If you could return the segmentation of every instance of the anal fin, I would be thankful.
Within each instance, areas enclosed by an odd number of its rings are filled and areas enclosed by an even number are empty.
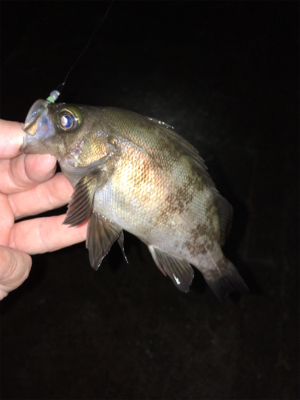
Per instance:
[[[172,280],[176,287],[180,290],[184,292],[188,292],[189,288],[194,276],[193,268],[191,266],[187,261],[181,260],[149,244],[148,248],[157,266],[161,271],[164,275],[168,275]]]
[[[96,270],[98,269],[103,259],[109,251],[113,243],[122,235],[123,235],[122,230],[119,226],[111,222],[107,219],[103,217],[95,211],[93,211],[89,219],[88,224],[88,230],[87,235],[86,246],[89,251],[89,257],[91,266]],[[123,245],[123,241],[121,238],[122,242],[123,255],[124,253]]]

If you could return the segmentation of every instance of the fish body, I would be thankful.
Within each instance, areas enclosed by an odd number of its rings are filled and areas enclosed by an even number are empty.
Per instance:
[[[118,109],[64,104],[54,104],[39,99],[32,107],[27,117],[23,128],[27,133],[23,148],[24,153],[49,153],[57,158],[62,171],[73,186],[74,190],[64,223],[75,226],[88,219],[87,246],[92,267],[97,269],[113,243],[117,240],[124,254],[123,241],[123,230],[130,232],[141,240],[147,245],[156,264],[163,274],[168,275],[179,289],[186,292],[193,279],[194,274],[191,264],[200,270],[209,285],[220,300],[225,299],[230,292],[236,290],[242,292],[246,291],[247,287],[232,263],[225,257],[221,249],[229,232],[232,215],[232,207],[219,193],[207,171],[203,160],[194,147],[176,133],[173,128],[163,122],[128,111]]]

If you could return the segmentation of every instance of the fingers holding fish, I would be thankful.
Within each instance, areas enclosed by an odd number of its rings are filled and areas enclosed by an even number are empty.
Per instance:
[[[38,185],[26,191],[9,195],[8,199],[11,209],[16,220],[24,217],[37,215],[43,212],[61,207],[69,202],[73,190],[71,185],[62,173],[58,173],[49,180]]]
[[[42,155],[31,155],[30,158],[28,154],[24,160],[24,166],[26,175],[29,181],[33,183],[33,184],[37,184],[45,181],[51,178],[54,174],[56,170],[56,163],[57,161],[55,157],[48,154],[44,154]]]
[[[20,191],[33,186],[48,179],[54,174],[56,165],[56,159],[48,154],[38,155],[21,155],[21,148],[24,142],[25,138],[24,132],[22,128],[22,124],[18,122],[7,121],[0,119],[0,172],[2,178],[0,184],[0,192],[6,194]]]
[[[0,224],[1,228],[0,233],[0,245],[7,246],[8,244],[11,230],[14,224],[14,217],[7,196],[1,193],[0,194],[0,211],[1,209],[0,218]]]
[[[10,159],[15,157],[21,154],[20,149],[23,143],[25,135],[22,129],[22,124],[18,122],[7,121],[0,119],[0,159]]]
[[[42,182],[43,182],[49,179],[54,175],[56,167],[56,161],[55,157],[48,155],[21,155],[12,159],[13,160],[5,159],[0,161],[0,173],[2,177],[0,185],[0,193],[9,194],[23,191],[31,188]]]
[[[16,223],[11,232],[9,243],[9,247],[23,251],[31,255],[54,251],[84,241],[86,238],[87,224],[86,222],[78,226],[70,228],[67,226],[62,224],[66,216],[64,214],[59,216],[37,218]]]

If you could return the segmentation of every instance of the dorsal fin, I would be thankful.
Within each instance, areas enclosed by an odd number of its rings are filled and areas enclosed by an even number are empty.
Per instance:
[[[215,188],[215,184],[207,171],[207,167],[204,160],[199,154],[198,150],[193,146],[185,139],[176,132],[173,127],[156,119],[148,117],[145,117],[159,127],[169,139],[173,144],[177,148],[179,148],[185,152],[187,156],[188,156],[193,160],[195,168],[199,170],[199,173],[203,178],[208,186]]]
[[[219,217],[221,236],[221,246],[223,246],[230,231],[233,212],[233,209],[229,202],[216,191],[218,190],[214,190],[214,196],[216,203]]]

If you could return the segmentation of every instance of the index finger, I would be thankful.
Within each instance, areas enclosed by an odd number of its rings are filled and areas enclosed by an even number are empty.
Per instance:
[[[25,136],[25,133],[22,128],[22,124],[18,122],[7,121],[0,119],[0,158],[4,159],[13,158],[21,154],[20,150]]]

